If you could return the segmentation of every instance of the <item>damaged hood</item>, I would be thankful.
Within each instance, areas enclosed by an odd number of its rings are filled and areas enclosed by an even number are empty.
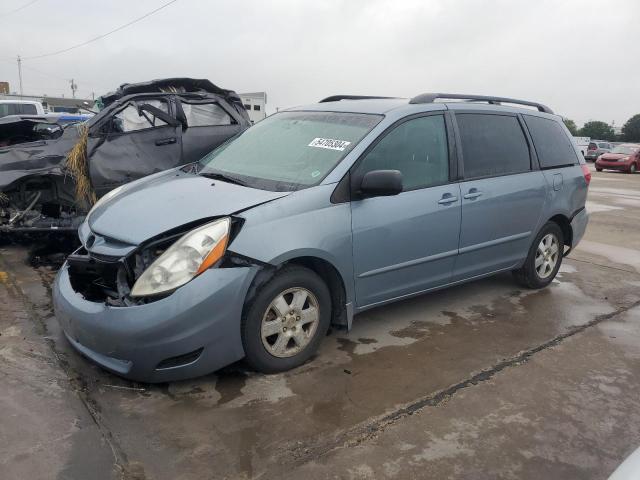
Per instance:
[[[170,170],[129,184],[120,192],[112,198],[94,208],[87,220],[90,230],[100,235],[135,245],[175,228],[203,219],[234,214],[239,211],[288,195],[291,192],[275,192],[256,189],[228,183],[177,170]]]

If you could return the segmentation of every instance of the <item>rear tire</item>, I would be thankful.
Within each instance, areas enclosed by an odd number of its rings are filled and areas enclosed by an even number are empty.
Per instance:
[[[637,165],[634,163],[630,166],[628,174],[629,173],[631,174],[635,174],[637,170]]]
[[[603,169],[601,168],[596,168],[597,173],[598,172],[602,172]]]
[[[247,362],[253,369],[265,373],[274,373],[289,370],[305,363],[315,352],[329,328],[331,317],[331,297],[329,289],[322,279],[313,271],[304,267],[291,265],[283,268],[261,287],[247,306],[241,325],[242,340]]]
[[[531,246],[527,257],[523,266],[519,269],[512,271],[514,278],[518,284],[524,287],[532,289],[538,289],[546,287],[555,277],[562,263],[562,257],[564,250],[564,237],[561,228],[554,222],[547,222],[542,228],[536,236]]]

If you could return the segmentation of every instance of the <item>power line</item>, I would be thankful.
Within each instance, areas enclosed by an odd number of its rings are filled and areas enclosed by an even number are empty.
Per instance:
[[[29,60],[52,56],[67,52],[74,49],[84,46],[121,30],[142,20],[167,7],[179,0],[172,0],[157,8],[133,20],[110,31],[84,42],[61,50],[39,55],[27,57],[23,57],[23,60]]]
[[[20,11],[39,1],[40,0],[33,0],[23,5],[22,6],[15,9],[6,13],[0,15],[0,18],[3,18],[7,16],[11,15]]]

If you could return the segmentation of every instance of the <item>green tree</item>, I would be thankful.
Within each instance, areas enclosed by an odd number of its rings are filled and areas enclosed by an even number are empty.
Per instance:
[[[608,124],[604,122],[600,121],[588,121],[580,130],[580,136],[591,137],[589,138],[604,140],[615,141],[616,137],[613,128]]]
[[[577,126],[573,120],[567,118],[563,118],[563,121],[565,125],[573,137],[574,136],[578,136],[578,130]]]
[[[640,114],[636,114],[627,121],[622,128],[622,137],[625,141],[629,141],[636,142],[640,141]]]

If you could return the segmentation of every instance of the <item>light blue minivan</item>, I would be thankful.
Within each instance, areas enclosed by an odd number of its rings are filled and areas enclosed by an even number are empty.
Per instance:
[[[350,329],[354,314],[377,306],[504,271],[513,271],[516,282],[528,288],[543,288],[553,280],[564,256],[582,239],[588,220],[585,204],[590,174],[561,119],[542,104],[505,98],[450,94],[422,94],[411,99],[343,96],[330,97],[317,104],[290,109],[271,116],[227,142],[195,164],[155,174],[116,189],[100,199],[79,229],[82,247],[69,257],[56,278],[53,297],[56,315],[70,343],[85,356],[120,376],[147,382],[161,382],[206,374],[243,358],[253,368],[263,372],[277,372],[296,367],[311,358],[331,324]]]

